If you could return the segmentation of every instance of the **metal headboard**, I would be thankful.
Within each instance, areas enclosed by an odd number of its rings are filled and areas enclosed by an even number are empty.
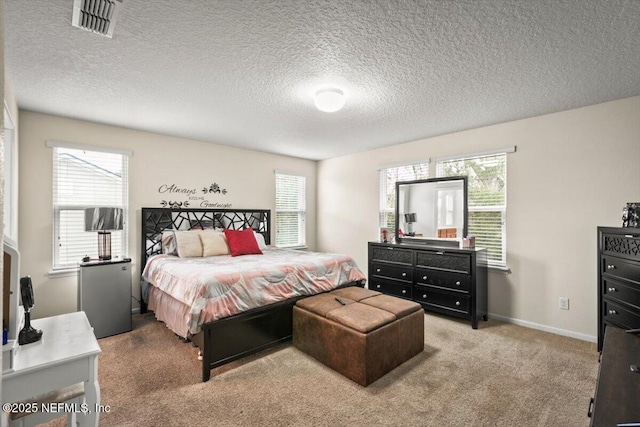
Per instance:
[[[247,228],[251,228],[264,236],[266,244],[270,244],[270,210],[252,209],[189,209],[167,208],[142,208],[141,269],[145,266],[149,256],[162,253],[161,237],[163,231],[172,230],[182,230],[214,228],[240,230]]]

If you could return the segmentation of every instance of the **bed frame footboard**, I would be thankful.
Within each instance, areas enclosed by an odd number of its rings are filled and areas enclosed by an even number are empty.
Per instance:
[[[210,380],[211,369],[239,359],[285,341],[292,340],[292,308],[296,301],[285,301],[239,315],[204,324],[201,331],[196,335],[192,337],[192,341],[199,347],[202,354],[202,382]]]
[[[192,337],[192,342],[198,346],[202,355],[202,381],[206,383],[210,378],[212,369],[292,339],[293,317],[293,307],[298,299],[305,298],[301,297],[252,310],[248,312],[204,324],[201,331]],[[354,282],[340,287],[353,286],[364,287],[364,282]]]

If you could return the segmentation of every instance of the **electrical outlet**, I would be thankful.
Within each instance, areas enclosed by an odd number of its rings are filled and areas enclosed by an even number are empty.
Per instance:
[[[569,298],[567,297],[560,297],[559,300],[559,308],[565,310],[569,310]]]

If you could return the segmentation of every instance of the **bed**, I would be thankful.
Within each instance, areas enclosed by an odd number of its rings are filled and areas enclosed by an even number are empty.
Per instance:
[[[141,287],[141,313],[151,309],[158,320],[162,321],[179,336],[194,343],[200,350],[202,358],[202,380],[207,382],[214,368],[291,339],[292,335],[292,308],[298,299],[346,286],[364,286],[365,277],[350,257],[338,254],[327,254],[279,249],[271,247],[270,210],[142,208]],[[205,248],[204,255],[208,255],[204,236],[212,237],[215,229],[245,230],[246,233],[227,231],[229,239],[239,234],[253,233],[262,254],[201,256],[177,256],[167,237],[173,234],[182,238],[199,235]],[[185,255],[185,246],[180,242],[181,255]]]

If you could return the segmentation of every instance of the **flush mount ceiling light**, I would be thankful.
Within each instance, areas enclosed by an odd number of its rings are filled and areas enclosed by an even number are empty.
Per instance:
[[[333,88],[329,88],[325,89],[317,90],[314,100],[316,107],[320,110],[324,112],[335,112],[339,110],[344,106],[345,102],[345,97],[343,91],[339,89]]]

